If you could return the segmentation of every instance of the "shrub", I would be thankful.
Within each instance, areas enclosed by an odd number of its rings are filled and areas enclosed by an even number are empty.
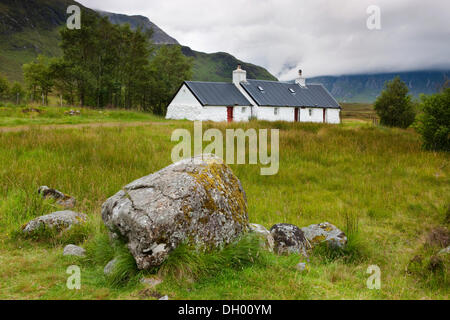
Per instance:
[[[392,80],[385,83],[385,87],[381,94],[377,99],[374,106],[375,110],[380,118],[380,124],[392,127],[408,128],[414,121],[415,117],[415,111],[411,96],[408,94],[409,90],[406,84],[398,76]]]
[[[418,130],[422,134],[424,148],[428,150],[443,151],[450,151],[450,88],[447,88],[440,93],[428,96],[424,95],[421,96],[421,107],[423,110],[423,114],[419,117]]]

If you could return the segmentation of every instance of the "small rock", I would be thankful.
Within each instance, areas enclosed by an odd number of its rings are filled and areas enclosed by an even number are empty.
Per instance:
[[[50,228],[56,228],[61,230],[68,229],[74,224],[85,223],[87,218],[85,214],[75,212],[66,210],[67,211],[60,211],[39,217],[27,223],[23,229],[23,232],[28,233],[35,231],[39,228],[43,226]]]
[[[71,244],[69,244],[64,248],[63,255],[66,256],[75,256],[84,257],[86,252],[85,249],[75,245]]]
[[[161,279],[157,278],[143,278],[139,281],[142,283],[150,287],[150,288],[154,288],[156,286],[162,283],[163,281]]]
[[[299,262],[296,266],[297,270],[301,272],[305,271],[306,269],[307,271],[307,264],[302,262],[300,264]]]
[[[117,259],[116,258],[108,262],[106,266],[104,268],[104,274],[106,275],[110,275],[112,272],[117,262]]]
[[[291,254],[295,253],[305,255],[303,256],[308,256],[307,252],[311,247],[311,246],[303,233],[301,229],[294,225],[290,224],[277,224],[272,227],[270,231],[275,243],[274,251],[279,254]]]
[[[343,232],[334,225],[327,222],[322,223],[310,225],[301,229],[308,240],[313,247],[323,242],[325,242],[332,247],[344,248],[347,243],[347,238],[344,232]]]
[[[71,208],[75,207],[76,201],[76,199],[58,190],[50,188],[47,186],[40,186],[37,192],[45,198],[51,198],[55,200],[56,200],[57,204],[58,204],[66,208]]]
[[[445,248],[440,251],[439,251],[438,255],[442,255],[449,254],[450,252],[450,246],[449,246]]]
[[[249,226],[250,231],[259,235],[265,240],[263,246],[271,252],[273,251],[274,245],[275,245],[274,240],[270,232],[263,226],[259,224],[255,224],[251,223]]]
[[[169,297],[166,295],[160,298],[158,299],[161,300],[169,300]]]

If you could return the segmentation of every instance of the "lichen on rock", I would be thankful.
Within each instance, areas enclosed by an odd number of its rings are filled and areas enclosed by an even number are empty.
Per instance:
[[[341,248],[345,247],[347,243],[347,238],[345,233],[332,224],[328,222],[322,222],[324,223],[310,225],[301,229],[313,247],[321,243],[327,243],[330,247]]]
[[[312,249],[308,240],[305,236],[301,229],[296,226],[291,224],[281,223],[273,226],[270,230],[272,236],[275,244],[274,251],[279,254],[301,254],[308,257],[308,250]]]
[[[139,179],[127,185],[103,204],[102,209],[102,217],[105,224],[112,233],[125,240],[140,269],[146,269],[161,265],[171,251],[184,242],[200,249],[208,249],[219,248],[234,241],[244,232],[248,231],[248,222],[247,205],[245,193],[239,180],[221,159],[212,155],[202,155],[193,158],[180,161],[169,166],[155,173]]]

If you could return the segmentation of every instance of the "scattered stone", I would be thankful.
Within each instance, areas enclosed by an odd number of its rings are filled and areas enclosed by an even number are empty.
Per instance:
[[[36,108],[32,108],[33,107],[29,108],[26,108],[22,109],[22,112],[25,113],[31,113],[33,112],[40,113],[43,111],[41,110]]]
[[[158,299],[161,300],[169,300],[169,297],[166,295],[160,298]]]
[[[442,226],[438,226],[429,231],[427,235],[426,236],[426,244],[429,246],[435,246],[443,248],[445,248],[450,245],[450,232],[447,228]]]
[[[39,217],[27,223],[23,228],[23,232],[28,233],[33,232],[43,226],[47,228],[56,229],[60,231],[68,229],[75,224],[85,223],[88,217],[84,214],[66,210],[67,211],[60,211]]]
[[[245,193],[239,180],[221,159],[213,155],[204,155],[182,160],[148,176],[139,179],[129,184],[105,202],[102,207],[102,217],[105,224],[111,233],[126,239],[130,252],[134,257],[139,269],[146,269],[161,265],[172,250],[185,242],[199,248],[218,248],[234,241],[244,232],[248,231],[247,203]]]
[[[340,230],[335,226],[327,222],[322,223],[310,225],[301,229],[308,240],[313,247],[325,241],[329,246],[333,247],[344,248],[347,243],[347,238],[344,232]]]
[[[295,253],[305,255],[303,256],[308,256],[307,252],[311,247],[311,246],[303,233],[301,229],[294,225],[282,223],[283,224],[277,224],[272,227],[270,231],[275,243],[274,247],[274,251],[278,254],[291,254]]]
[[[50,188],[47,186],[40,186],[37,192],[45,198],[51,198],[55,200],[56,200],[57,204],[58,204],[66,208],[71,208],[75,207],[76,201],[76,199],[58,190]]]
[[[110,275],[112,272],[117,262],[117,258],[113,259],[107,263],[107,264],[104,268],[104,274],[106,275]]]
[[[450,246],[447,247],[439,251],[438,255],[445,255],[450,253]]]
[[[69,244],[64,248],[63,255],[66,256],[75,256],[84,257],[86,252],[85,249],[75,245],[71,244]]]
[[[142,283],[150,287],[150,288],[154,288],[155,287],[163,282],[161,279],[157,278],[143,278],[139,281]]]
[[[76,116],[81,115],[81,112],[78,110],[71,110],[73,109],[70,110],[65,112],[66,115],[72,116]]]
[[[275,245],[274,240],[270,232],[263,226],[259,224],[255,224],[251,223],[249,226],[251,232],[255,233],[261,236],[264,240],[264,247],[270,251],[271,252],[273,251],[274,245]]]
[[[299,262],[296,266],[297,270],[301,272],[302,272],[308,269],[307,266],[307,264],[302,262],[300,264]]]

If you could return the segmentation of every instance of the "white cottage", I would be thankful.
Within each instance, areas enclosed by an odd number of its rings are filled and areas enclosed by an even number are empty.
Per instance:
[[[181,119],[211,121],[247,121],[253,118],[260,120],[277,121],[335,123],[340,123],[340,106],[327,89],[320,84],[307,84],[300,70],[298,79],[292,83],[284,82],[247,79],[245,70],[239,65],[237,70],[233,71],[233,83],[215,82],[205,82],[185,81],[182,85],[169,105],[166,116],[167,119]]]

